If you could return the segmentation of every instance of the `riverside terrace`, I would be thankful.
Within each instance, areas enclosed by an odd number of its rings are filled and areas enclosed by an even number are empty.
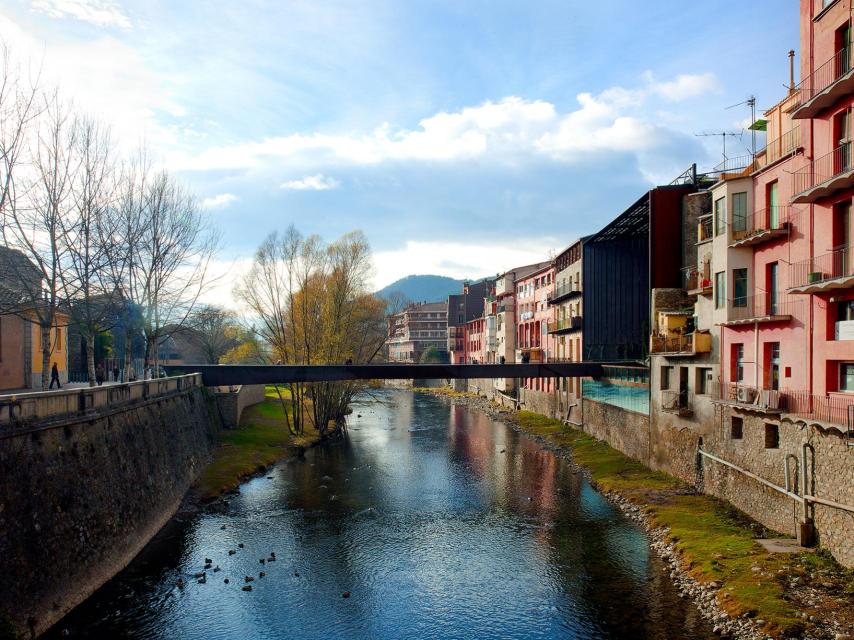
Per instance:
[[[603,364],[595,362],[557,362],[551,363],[508,364],[380,364],[322,365],[175,365],[163,367],[170,375],[189,372],[202,374],[204,386],[219,386],[305,382],[322,382],[356,380],[450,379],[547,378],[580,377],[601,377],[605,374]],[[607,363],[611,366],[619,363]]]

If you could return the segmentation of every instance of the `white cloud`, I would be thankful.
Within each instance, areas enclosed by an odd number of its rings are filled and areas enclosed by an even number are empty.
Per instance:
[[[287,181],[281,184],[280,188],[288,190],[307,190],[320,191],[336,189],[340,186],[340,182],[334,178],[325,176],[322,174],[315,174],[317,175],[307,176],[301,179]]]
[[[555,238],[540,238],[520,239],[505,245],[499,242],[479,244],[435,241],[407,241],[405,247],[392,250],[374,252],[375,278],[375,289],[379,289],[413,272],[440,275],[456,278],[477,278],[496,274],[514,267],[543,261],[549,258],[549,247],[559,246]]]
[[[128,30],[131,26],[131,21],[118,4],[109,0],[33,0],[31,6],[34,10],[48,15],[54,18],[60,18],[69,17],[96,25],[100,27],[117,27]]]
[[[224,208],[226,207],[239,198],[235,195],[230,193],[224,193],[213,196],[204,198],[201,203],[201,206],[206,209],[213,209]]]
[[[598,94],[582,93],[577,96],[578,109],[560,114],[553,103],[512,96],[451,112],[441,112],[420,121],[415,129],[397,129],[385,122],[370,132],[348,134],[300,133],[227,146],[210,148],[194,156],[176,153],[169,164],[189,170],[279,167],[319,168],[344,165],[372,165],[389,161],[454,161],[483,158],[496,162],[517,163],[525,156],[543,156],[567,162],[583,161],[586,152],[639,152],[653,149],[670,141],[675,134],[657,123],[647,108],[649,102],[656,99],[668,101],[685,100],[716,89],[717,81],[713,74],[681,75],[670,81],[658,82],[647,72],[639,88],[612,87]]]

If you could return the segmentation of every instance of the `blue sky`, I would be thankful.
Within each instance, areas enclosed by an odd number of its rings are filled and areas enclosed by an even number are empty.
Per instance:
[[[755,94],[762,109],[782,98],[788,78],[787,50],[798,49],[798,3],[794,0],[671,1],[543,2],[177,2],[102,0],[7,0],[0,9],[0,35],[21,54],[43,61],[45,76],[55,81],[82,107],[111,122],[116,137],[129,147],[144,139],[151,152],[193,186],[226,238],[218,268],[226,274],[218,295],[227,295],[230,278],[241,271],[266,233],[294,222],[299,229],[331,239],[351,229],[363,229],[375,250],[377,287],[412,272],[476,277],[545,257],[606,223],[654,182],[667,182],[694,161],[707,168],[720,160],[720,139],[695,137],[700,132],[742,129],[750,118],[746,107],[725,108]],[[748,151],[748,134],[727,143],[732,155]]]

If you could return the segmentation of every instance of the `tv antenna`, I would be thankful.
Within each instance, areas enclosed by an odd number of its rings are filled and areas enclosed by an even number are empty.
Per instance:
[[[719,131],[721,132],[706,132],[695,134],[696,137],[721,137],[723,163],[725,164],[728,159],[726,151],[726,141],[727,137],[737,138],[741,139],[743,132]]]
[[[746,105],[750,108],[751,114],[751,127],[756,121],[755,111],[756,105],[756,98],[754,95],[750,95],[747,99],[741,102],[725,108],[727,110],[740,106]],[[751,154],[755,156],[756,150],[756,137],[755,130],[751,128]]]

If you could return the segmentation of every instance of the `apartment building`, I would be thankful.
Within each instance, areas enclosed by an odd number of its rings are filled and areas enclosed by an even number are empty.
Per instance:
[[[545,362],[554,356],[554,336],[548,332],[549,323],[553,320],[553,309],[549,304],[549,297],[553,294],[555,272],[553,263],[549,262],[544,266],[517,280],[515,288],[516,296],[516,362]],[[551,392],[555,384],[554,380],[537,378],[525,380],[522,384],[523,388],[540,392]]]
[[[485,279],[476,282],[464,284],[462,293],[448,296],[447,305],[448,309],[447,348],[452,363],[463,363],[470,362],[467,353],[466,328],[467,323],[476,318],[482,317],[484,297],[488,294],[491,282]]]
[[[448,302],[436,302],[434,303],[416,303],[408,305],[404,310],[392,317],[389,321],[388,337],[386,341],[389,360],[395,362],[418,363],[425,350],[432,347],[441,353],[447,353],[448,345]]]

